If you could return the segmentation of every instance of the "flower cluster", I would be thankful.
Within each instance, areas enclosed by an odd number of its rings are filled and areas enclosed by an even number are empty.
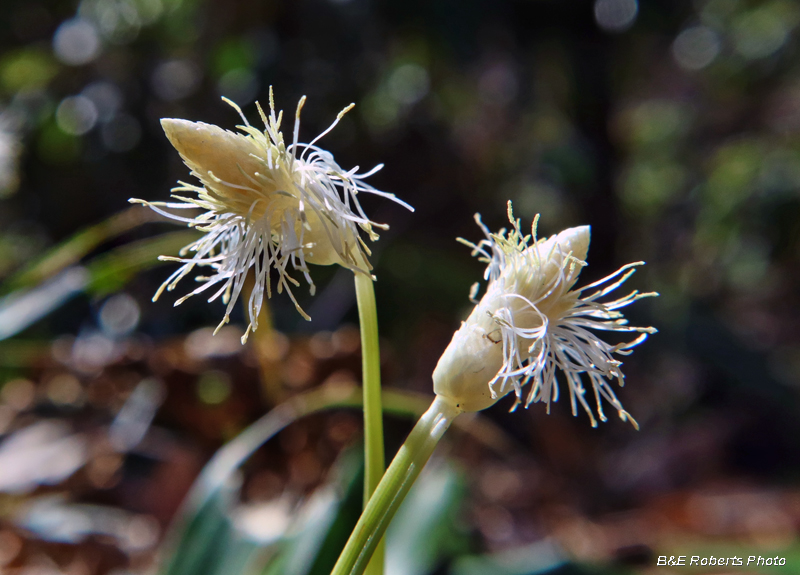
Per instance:
[[[572,289],[585,263],[590,240],[590,228],[586,226],[571,228],[547,239],[536,239],[536,219],[530,236],[523,234],[519,220],[514,219],[509,201],[508,214],[513,229],[492,235],[476,214],[476,221],[487,236],[476,245],[461,239],[487,264],[485,278],[488,282],[486,292],[454,337],[434,371],[434,391],[439,395],[452,398],[465,411],[483,410],[514,389],[516,396],[515,408],[521,403],[546,402],[549,413],[550,403],[560,396],[556,373],[560,370],[567,382],[574,416],[579,403],[588,414],[594,427],[598,424],[586,396],[586,378],[591,385],[599,419],[606,422],[601,399],[605,399],[617,410],[621,419],[637,424],[623,408],[609,382],[615,380],[623,386],[622,364],[614,355],[626,355],[656,328],[630,326],[618,310],[640,299],[658,294],[634,292],[612,301],[599,301],[627,280],[643,262],[628,264],[606,278],[585,287]],[[605,342],[593,331],[638,332],[639,336],[630,342],[613,345]],[[531,384],[525,400],[522,387]],[[478,288],[477,283],[472,290],[473,302]]]
[[[176,261],[182,264],[164,283],[155,295],[154,300],[165,290],[171,290],[198,265],[212,269],[211,274],[195,278],[203,284],[177,301],[176,306],[189,297],[216,288],[208,301],[221,297],[227,308],[219,327],[227,323],[234,305],[242,291],[249,269],[254,268],[255,281],[247,305],[250,323],[243,339],[256,328],[264,296],[271,297],[271,270],[277,272],[277,292],[286,291],[303,317],[310,319],[300,307],[291,289],[300,283],[289,274],[289,266],[304,275],[313,296],[315,289],[307,264],[339,264],[358,273],[370,273],[369,249],[359,235],[358,227],[373,241],[379,238],[374,228],[387,229],[385,225],[371,221],[360,206],[358,193],[367,192],[389,198],[413,211],[406,203],[365,183],[363,179],[382,169],[380,165],[366,173],[358,174],[358,167],[347,171],[337,164],[330,153],[315,144],[332,130],[353,105],[341,111],[331,126],[308,144],[298,142],[301,110],[306,98],[299,100],[295,117],[292,142],[287,145],[280,130],[283,112],[276,113],[272,90],[270,88],[268,116],[257,103],[264,131],[250,125],[238,106],[225,99],[242,117],[241,133],[230,132],[213,125],[177,119],[162,119],[162,125],[167,136],[202,186],[182,182],[172,190],[174,202],[147,202],[135,199],[130,202],[146,204],[163,215],[204,232],[203,236],[183,249],[178,257],[162,256],[161,260]],[[183,217],[163,209],[199,209],[203,212],[193,217]]]

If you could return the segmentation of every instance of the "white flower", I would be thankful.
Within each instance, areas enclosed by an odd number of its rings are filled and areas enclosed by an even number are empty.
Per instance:
[[[516,393],[515,409],[523,400],[523,385],[531,384],[524,403],[545,402],[549,413],[550,402],[558,399],[557,371],[562,371],[570,393],[573,414],[577,415],[578,402],[589,415],[593,426],[598,425],[586,397],[586,380],[591,384],[599,419],[606,422],[601,399],[608,401],[618,412],[621,419],[637,424],[623,408],[609,382],[615,380],[623,386],[622,364],[613,354],[626,355],[650,334],[656,332],[655,328],[630,326],[618,310],[640,299],[658,294],[633,292],[616,300],[603,302],[599,300],[620,286],[643,262],[629,264],[604,279],[582,288],[572,289],[585,262],[590,240],[590,228],[586,226],[571,228],[545,240],[536,240],[536,219],[532,225],[532,236],[523,236],[519,220],[514,220],[510,201],[508,215],[514,229],[491,235],[476,214],[476,221],[487,236],[476,245],[464,240],[488,265],[485,274],[488,283],[486,293],[454,336],[433,373],[435,393],[452,400],[467,412],[485,409],[512,390]],[[605,342],[592,330],[641,333],[634,341],[613,345]],[[477,289],[477,283],[473,288],[473,299]]]
[[[230,132],[213,125],[177,119],[163,119],[162,124],[167,136],[202,186],[183,183],[172,190],[175,202],[147,202],[135,199],[130,202],[146,204],[161,214],[204,232],[204,236],[184,248],[178,258],[162,256],[162,260],[176,261],[184,264],[163,283],[153,299],[157,299],[165,289],[170,291],[197,266],[209,266],[213,273],[195,278],[203,284],[176,303],[216,286],[209,302],[221,296],[228,307],[218,329],[228,322],[231,311],[242,290],[249,268],[254,267],[255,283],[247,305],[250,323],[242,341],[255,329],[264,296],[271,297],[271,270],[277,271],[277,292],[286,291],[303,317],[310,319],[300,307],[291,289],[300,283],[289,275],[289,266],[304,275],[313,295],[316,289],[306,264],[339,264],[359,273],[370,273],[369,249],[359,236],[358,226],[374,241],[378,237],[373,228],[387,229],[366,216],[358,201],[358,192],[367,192],[389,198],[413,211],[406,203],[365,183],[363,179],[382,169],[382,164],[363,174],[358,174],[358,167],[346,171],[335,162],[331,154],[316,145],[317,141],[335,127],[352,104],[340,112],[333,124],[308,144],[298,143],[300,115],[306,97],[300,98],[295,117],[292,143],[287,146],[280,130],[283,112],[276,114],[271,87],[269,116],[256,104],[265,128],[263,132],[249,124],[237,105],[225,99],[242,117],[241,133]],[[166,211],[162,207],[173,209],[201,209],[204,213],[186,218]],[[187,197],[179,192],[194,194]]]

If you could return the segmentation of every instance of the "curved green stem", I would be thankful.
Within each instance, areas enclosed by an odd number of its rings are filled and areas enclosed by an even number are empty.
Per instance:
[[[330,575],[359,575],[364,572],[388,525],[444,433],[456,416],[463,412],[450,401],[437,396],[429,408],[421,417],[398,452],[368,503]]]
[[[365,470],[363,500],[365,507],[385,471],[385,463],[383,429],[383,412],[381,401],[380,358],[376,304],[372,277],[368,274],[356,272],[354,276],[359,315],[362,353],[364,430],[365,454]],[[375,559],[370,566],[370,575],[383,575],[383,546],[381,545],[375,554]]]

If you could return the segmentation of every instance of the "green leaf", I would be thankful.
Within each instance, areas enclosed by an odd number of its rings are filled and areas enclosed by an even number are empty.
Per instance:
[[[554,542],[546,539],[526,546],[490,554],[459,557],[451,566],[450,575],[532,575],[538,573],[550,572],[556,568],[568,564],[562,552]]]
[[[430,463],[420,475],[396,514],[386,533],[386,558],[387,572],[393,575],[423,575],[433,572],[437,564],[444,559],[446,554],[455,547],[454,542],[458,532],[454,519],[466,491],[464,475],[444,461]]]
[[[86,291],[95,296],[103,296],[120,290],[139,272],[163,264],[157,257],[161,255],[177,253],[180,249],[198,238],[198,232],[190,231],[172,232],[130,243],[110,251],[91,260],[86,266],[89,273],[89,279]]]
[[[362,508],[364,463],[363,446],[359,444],[342,453],[332,471],[330,483],[319,493],[318,502],[308,511],[320,511],[307,514],[304,527],[291,547],[292,558],[286,564],[285,575],[326,575],[330,573],[352,529],[356,524]]]
[[[78,266],[71,266],[56,276],[41,282],[34,287],[18,289],[0,299],[0,340],[13,336],[58,308],[76,294],[85,291],[95,296],[102,296],[120,290],[134,276],[141,271],[162,264],[158,259],[159,254],[175,252],[198,236],[195,231],[182,231],[165,234],[119,247],[90,261],[85,268]]]
[[[57,245],[9,278],[0,287],[0,294],[36,286],[78,262],[103,243],[128,231],[144,223],[158,220],[153,212],[136,205],[112,216],[104,221],[82,230]]]
[[[160,572],[163,575],[186,575],[213,574],[222,564],[231,539],[232,525],[228,514],[235,491],[229,487],[218,491],[206,501],[188,521],[174,552],[170,556]]]
[[[356,386],[328,385],[294,397],[276,407],[219,450],[203,470],[186,499],[162,547],[161,554],[167,562],[161,573],[165,575],[174,575],[172,571],[164,570],[178,564],[189,546],[190,530],[197,531],[198,517],[206,511],[230,482],[241,465],[262,445],[287,426],[302,417],[319,411],[340,407],[360,407],[362,402],[361,388]],[[361,511],[361,483],[358,473],[359,465],[354,464],[351,456],[343,455],[334,470],[332,482],[325,489],[333,489],[320,495],[316,502],[312,499],[309,505],[316,505],[304,520],[302,510],[298,515],[298,522],[292,529],[294,539],[274,543],[270,548],[277,554],[262,573],[284,573],[290,569],[295,573],[329,573]],[[386,412],[414,418],[425,409],[431,398],[418,394],[383,389],[383,404]],[[315,530],[314,524],[326,526]],[[193,552],[189,560],[195,565]],[[191,575],[182,570],[178,575]],[[225,575],[236,575],[230,571]]]

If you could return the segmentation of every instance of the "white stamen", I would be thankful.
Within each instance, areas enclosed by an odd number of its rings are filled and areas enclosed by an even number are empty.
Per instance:
[[[285,290],[303,317],[310,319],[300,307],[292,291],[300,283],[289,275],[289,265],[304,276],[313,295],[315,288],[307,263],[328,264],[337,263],[358,273],[369,273],[369,250],[358,235],[358,228],[365,230],[373,241],[378,238],[373,229],[387,226],[369,220],[354,197],[360,190],[379,195],[412,209],[404,202],[361,181],[382,167],[378,166],[366,174],[343,170],[328,152],[316,146],[316,142],[332,130],[352,105],[342,110],[332,124],[309,144],[299,143],[300,115],[306,97],[298,102],[291,144],[286,148],[280,129],[283,113],[275,110],[273,93],[270,87],[268,116],[257,103],[258,113],[264,125],[263,132],[251,126],[237,105],[226,99],[243,120],[240,133],[227,132],[214,126],[178,120],[162,120],[168,136],[202,186],[181,182],[173,189],[172,202],[130,201],[144,204],[163,215],[207,234],[182,249],[179,258],[168,258],[182,264],[157,291],[156,298],[165,290],[170,290],[197,266],[211,267],[212,273],[196,278],[204,284],[179,301],[218,286],[211,300],[221,298],[226,304],[225,316],[220,326],[226,323],[243,288],[249,267],[254,267],[255,283],[247,304],[250,321],[247,334],[256,329],[263,296],[271,297],[270,271],[274,268],[278,273],[277,292]],[[202,210],[195,218],[182,217],[161,208]],[[185,197],[176,192],[187,192],[197,195]]]

